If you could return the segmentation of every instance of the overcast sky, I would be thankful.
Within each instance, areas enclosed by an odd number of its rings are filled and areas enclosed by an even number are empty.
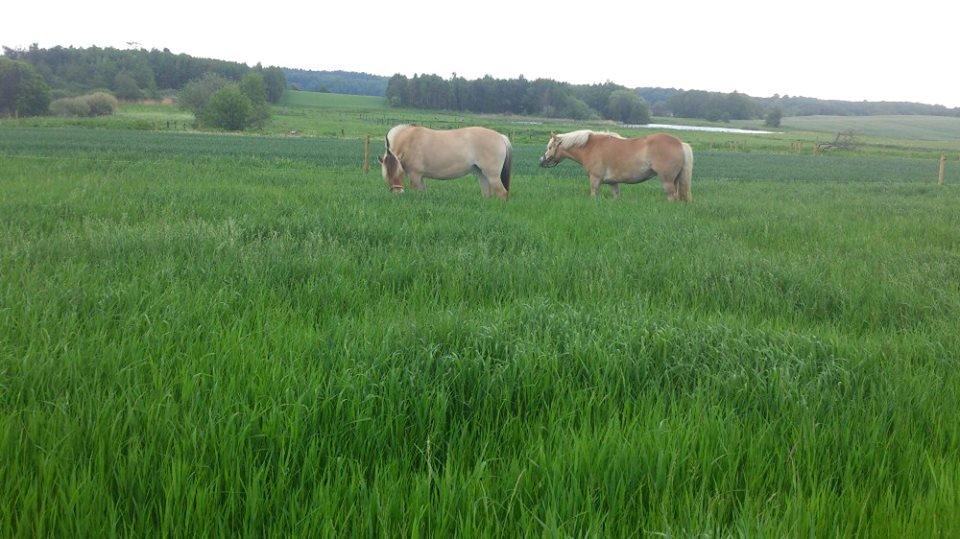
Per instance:
[[[200,0],[153,2],[56,0],[51,2],[7,2],[3,9],[0,44],[13,47],[66,45],[126,47],[127,42],[201,56],[289,67],[364,71],[378,74],[455,73],[471,78],[489,74],[499,77],[548,77],[576,83],[612,81],[629,86],[658,86],[741,92],[759,96],[782,94],[854,100],[902,100],[960,106],[960,64],[956,34],[960,2],[919,0],[900,2],[831,0],[614,2],[602,0],[534,2],[493,0],[443,1],[315,0],[308,3],[258,1],[222,4]]]

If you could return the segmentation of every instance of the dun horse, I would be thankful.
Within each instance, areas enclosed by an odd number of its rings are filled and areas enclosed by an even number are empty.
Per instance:
[[[601,184],[610,184],[615,198],[620,196],[619,183],[639,183],[658,175],[668,200],[692,201],[692,196],[690,191],[693,165],[692,148],[675,137],[665,134],[655,134],[640,138],[626,139],[614,133],[604,133],[582,130],[552,136],[540,161],[540,167],[551,167],[568,158],[580,163],[589,175],[591,196],[596,196]]]
[[[408,178],[412,188],[425,189],[424,178],[444,180],[458,178],[472,172],[477,176],[483,196],[488,197],[494,194],[505,200],[509,195],[512,149],[508,137],[489,129],[476,127],[439,131],[419,126],[397,125],[386,134],[386,152],[379,158],[383,177],[391,191],[400,193],[404,191],[403,177]]]

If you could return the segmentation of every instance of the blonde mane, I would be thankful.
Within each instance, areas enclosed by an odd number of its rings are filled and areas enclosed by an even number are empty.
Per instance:
[[[387,149],[391,149],[393,145],[394,138],[397,133],[403,129],[411,126],[408,124],[400,124],[395,126],[389,130],[386,136],[386,145]]]
[[[613,132],[599,132],[585,129],[556,135],[560,142],[560,147],[563,149],[567,149],[577,147],[581,147],[587,143],[591,135],[596,135],[607,136],[622,139],[622,136]]]

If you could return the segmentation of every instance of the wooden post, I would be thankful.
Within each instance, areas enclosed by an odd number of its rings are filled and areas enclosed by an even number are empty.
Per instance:
[[[939,167],[938,184],[943,186],[945,177],[945,171],[946,157],[944,153],[942,153],[939,160]]]
[[[362,169],[364,173],[369,173],[369,158],[370,136],[366,135],[364,142],[364,156]]]

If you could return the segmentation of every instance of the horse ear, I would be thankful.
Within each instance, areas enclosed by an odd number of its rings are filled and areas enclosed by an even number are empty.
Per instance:
[[[383,164],[383,157],[378,155],[377,158],[378,162],[381,164]]]

